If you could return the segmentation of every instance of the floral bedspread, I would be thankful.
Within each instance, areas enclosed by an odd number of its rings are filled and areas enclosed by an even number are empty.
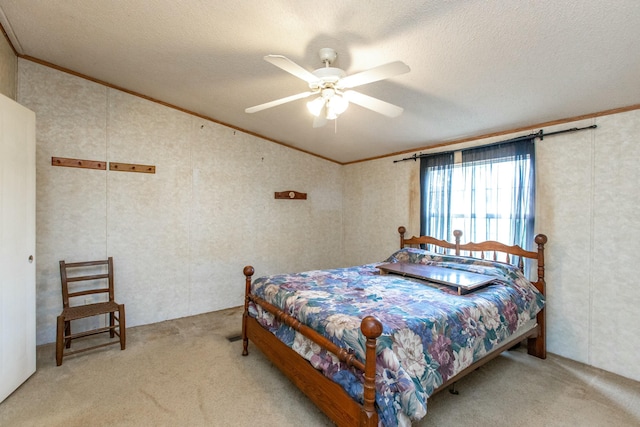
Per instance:
[[[257,278],[252,285],[252,293],[266,300],[320,333],[336,344],[351,350],[364,362],[365,340],[359,328],[362,319],[371,314],[383,323],[383,333],[377,344],[376,401],[380,424],[386,426],[404,426],[423,417],[427,411],[427,399],[437,387],[496,347],[527,321],[535,317],[544,305],[544,298],[517,268],[501,263],[451,255],[440,255],[418,249],[406,248],[393,254],[386,262],[409,262],[447,267],[495,276],[496,280],[487,286],[465,295],[458,295],[456,289],[429,286],[416,280],[394,275],[380,275],[374,264],[331,270],[322,270]],[[348,368],[333,355],[274,318],[271,314],[252,304],[249,313],[286,344],[346,390],[356,400],[363,402],[363,374],[352,368]]]

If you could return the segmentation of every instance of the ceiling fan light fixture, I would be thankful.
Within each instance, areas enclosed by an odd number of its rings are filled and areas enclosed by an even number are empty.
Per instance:
[[[325,100],[326,99],[321,96],[310,101],[306,104],[309,111],[312,115],[316,117],[320,116],[320,115],[325,104]]]
[[[349,105],[349,101],[342,96],[336,94],[327,100],[327,107],[332,110],[335,114],[339,115],[345,112]]]
[[[334,120],[341,114],[345,112],[349,105],[349,101],[342,96],[335,93],[328,97],[323,95],[327,93],[325,91],[322,96],[317,97],[311,101],[307,102],[307,107],[309,111],[313,116],[318,117],[325,111],[325,118],[329,120]]]

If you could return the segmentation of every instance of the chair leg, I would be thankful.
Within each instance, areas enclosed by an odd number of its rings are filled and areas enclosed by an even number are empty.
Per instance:
[[[125,312],[125,308],[124,304],[120,304],[119,307],[119,324],[120,342],[121,350],[125,350],[126,346],[126,329]]]
[[[110,312],[109,314],[110,338],[114,338],[115,334],[115,327],[114,329],[115,323],[115,316],[114,312]]]
[[[56,363],[59,367],[62,363],[65,340],[64,337],[65,323],[66,323],[63,316],[58,316],[57,319],[56,342]]]
[[[64,333],[64,337],[70,336],[71,334],[71,322],[69,321],[65,321]],[[71,339],[66,339],[65,337],[65,345],[68,350],[71,346]]]

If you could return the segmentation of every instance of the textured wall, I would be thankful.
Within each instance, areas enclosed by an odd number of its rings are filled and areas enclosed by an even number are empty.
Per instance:
[[[409,230],[409,234],[419,234],[419,206],[411,204],[419,195],[419,171],[412,162],[393,163],[393,158],[384,158],[345,166],[344,204],[345,248],[345,264],[356,265],[383,260],[399,248],[399,235],[397,231],[399,226],[404,226]]]
[[[17,93],[16,89],[17,85],[17,58],[6,38],[2,35],[0,35],[0,93],[14,100],[17,100]]]
[[[640,110],[600,117],[577,125],[597,124],[598,128],[593,131],[562,135],[546,139],[537,145],[539,178],[538,228],[548,234],[550,239],[548,268],[549,276],[549,351],[640,381],[640,366],[637,362],[640,349],[640,337],[634,329],[640,304],[640,288],[637,283],[636,257],[640,250],[640,225],[636,217],[640,203],[640,192],[637,187],[640,179],[637,163],[640,152],[638,137],[640,133]]]
[[[243,265],[253,264],[258,275],[332,267],[342,264],[342,170],[341,166],[163,106],[26,60],[19,60],[20,102],[37,113],[37,322],[38,344],[54,341],[55,317],[61,309],[58,260],[83,260],[114,256],[117,299],[126,304],[128,325],[133,326],[241,305],[244,294]],[[156,174],[115,172],[51,166],[51,156],[156,165]],[[274,200],[274,191],[293,190],[308,192],[308,200]]]
[[[601,117],[598,121],[601,131],[594,140],[593,147],[594,166],[593,171],[593,244],[591,248],[591,266],[593,276],[590,285],[591,302],[590,345],[590,363],[610,371],[615,371],[640,381],[640,366],[639,362],[640,338],[636,328],[640,306],[640,291],[638,269],[638,255],[640,251],[640,222],[637,217],[640,206],[640,169],[637,164],[640,157],[640,110],[613,116]]]
[[[598,129],[548,137],[537,143],[537,208],[536,231],[547,234],[549,241],[546,251],[546,270],[548,303],[547,318],[548,348],[551,352],[640,381],[640,366],[637,362],[640,340],[634,326],[640,305],[640,293],[634,259],[640,251],[640,223],[636,217],[640,203],[640,173],[636,162],[640,155],[640,110],[546,128],[546,132],[598,124]],[[345,247],[348,259],[356,263],[376,261],[397,248],[396,228],[406,224],[410,235],[419,233],[418,206],[415,193],[419,164],[411,161],[394,164],[390,158],[345,166]],[[467,146],[484,144],[519,136],[515,134],[463,144]]]

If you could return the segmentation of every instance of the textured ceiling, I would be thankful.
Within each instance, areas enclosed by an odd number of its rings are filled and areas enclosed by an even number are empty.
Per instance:
[[[213,1],[193,0],[0,0],[0,21],[19,55],[40,60],[333,160],[343,163],[410,150],[468,137],[508,130],[640,104],[640,0],[466,0],[451,1],[379,0],[360,1],[254,0]],[[393,61],[403,61],[411,67],[410,73],[358,87],[359,91],[405,108],[401,116],[391,119],[353,104],[337,121],[316,129],[302,99],[253,114],[244,113],[245,108],[308,90],[307,83],[263,60],[263,55],[280,53],[310,71],[322,66],[317,52],[324,46],[338,51],[336,66],[351,74]]]

